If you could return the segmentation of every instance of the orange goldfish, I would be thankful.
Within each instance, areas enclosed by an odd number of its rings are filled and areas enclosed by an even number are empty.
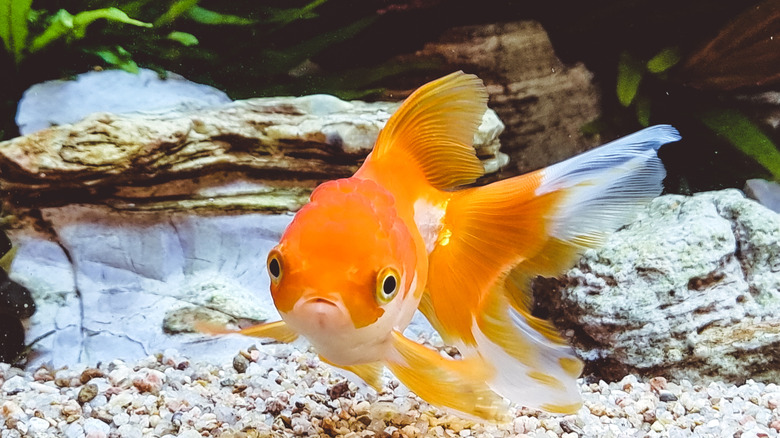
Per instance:
[[[480,187],[457,189],[478,179],[484,171],[470,143],[487,107],[487,92],[478,77],[458,72],[428,83],[412,94],[388,121],[366,161],[352,177],[323,183],[312,193],[310,201],[296,215],[266,260],[272,297],[283,320],[245,328],[238,333],[289,342],[302,334],[326,363],[355,373],[374,388],[381,389],[381,373],[385,366],[412,391],[431,404],[471,417],[496,421],[506,419],[508,401],[556,413],[575,413],[582,404],[576,381],[583,365],[549,322],[532,316],[529,283],[535,275],[556,276],[571,266],[582,251],[599,245],[608,234],[629,221],[638,208],[660,193],[665,171],[656,153],[661,145],[681,139],[676,130],[667,124],[651,127],[547,168]],[[450,359],[402,335],[418,308],[446,342],[459,348],[462,359]]]

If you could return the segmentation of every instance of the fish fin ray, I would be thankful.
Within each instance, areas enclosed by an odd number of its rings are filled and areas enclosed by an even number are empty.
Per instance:
[[[486,186],[467,189],[454,193],[448,205],[439,238],[429,258],[428,288],[433,316],[440,323],[438,328],[443,338],[460,341],[471,346],[474,342],[472,332],[474,312],[478,311],[492,284],[519,263],[535,255],[544,247],[547,236],[547,217],[554,209],[559,194],[554,192],[539,196],[534,193],[542,174],[537,172],[497,182]]]
[[[468,345],[474,342],[471,331],[474,313],[499,278],[511,278],[520,285],[507,291],[515,307],[529,316],[531,297],[526,283],[536,275],[556,276],[572,265],[584,249],[600,246],[609,234],[630,221],[642,205],[660,194],[665,171],[656,154],[661,145],[681,138],[676,130],[668,125],[658,125],[638,132],[544,169],[484,186],[454,192],[448,204],[438,241],[430,256],[428,283],[432,311],[446,335],[461,340]],[[536,324],[543,329],[547,326],[541,320]],[[468,293],[462,293],[464,285],[468,285]]]
[[[274,322],[255,325],[239,330],[237,333],[247,336],[258,337],[271,338],[283,343],[289,343],[295,341],[299,335],[294,331],[283,321],[276,321]]]
[[[487,108],[487,93],[481,80],[475,76],[459,71],[425,84],[408,97],[388,121],[378,138],[373,150],[366,163],[375,166],[404,164],[408,178],[412,175],[408,168],[410,163],[417,164],[417,169],[430,185],[439,189],[446,189],[473,182],[484,174],[484,169],[472,146],[474,134]]]
[[[454,340],[447,337],[447,331],[443,329],[442,323],[441,323],[436,315],[435,309],[431,300],[431,296],[427,289],[424,292],[418,305],[418,309],[426,318],[431,325],[440,335],[445,343],[452,345]]]
[[[626,136],[577,156],[546,168],[537,192],[541,194],[555,192],[565,193],[556,212],[550,231],[551,236],[587,247],[598,246],[605,238],[607,234],[626,224],[633,218],[640,207],[661,194],[665,169],[656,152],[664,144],[677,141],[681,138],[677,130],[668,125],[656,125]]]
[[[458,360],[445,358],[435,351],[410,340],[397,331],[392,331],[392,352],[386,360],[386,365],[400,381],[416,394],[432,405],[455,411],[473,418],[497,422],[508,421],[507,403],[504,399],[489,388],[485,382],[491,376],[491,368],[478,357],[468,358]]]
[[[375,362],[346,366],[338,365],[319,355],[320,360],[332,366],[349,372],[357,376],[376,391],[381,392],[383,385],[382,373],[384,366],[381,362]]]
[[[571,414],[577,411],[582,403],[576,379],[582,371],[582,363],[574,354],[572,348],[560,343],[550,342],[549,337],[539,332],[538,328],[533,326],[528,317],[510,305],[509,299],[498,283],[486,301],[483,310],[476,319],[476,343],[479,354],[496,369],[495,377],[488,382],[493,390],[516,403],[530,407],[543,409],[550,412]],[[551,330],[555,331],[554,327],[550,324]]]
[[[202,333],[213,335],[232,334],[234,333],[252,337],[269,338],[284,343],[289,343],[295,341],[298,336],[284,321],[278,321],[253,325],[239,330],[235,330],[229,329],[224,326],[202,321],[198,321],[194,325],[195,330]]]

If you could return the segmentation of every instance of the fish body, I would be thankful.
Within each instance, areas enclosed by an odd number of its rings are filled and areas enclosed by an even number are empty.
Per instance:
[[[484,171],[470,143],[487,107],[487,92],[478,77],[457,72],[422,86],[406,100],[382,130],[372,152],[353,177],[326,182],[313,191],[310,202],[298,212],[267,260],[272,296],[283,321],[249,327],[239,333],[288,341],[302,334],[325,362],[355,373],[376,388],[381,387],[381,370],[387,366],[405,385],[431,404],[471,417],[496,421],[506,419],[507,399],[518,404],[560,413],[575,413],[582,404],[576,382],[583,366],[550,323],[531,315],[530,280],[537,275],[555,276],[571,266],[582,251],[599,245],[607,235],[629,221],[638,208],[660,193],[665,172],[656,152],[662,144],[680,139],[675,129],[665,125],[651,127],[545,169],[483,186],[457,189],[480,178]],[[447,342],[458,347],[463,358],[454,360],[403,337],[403,332],[418,308]]]

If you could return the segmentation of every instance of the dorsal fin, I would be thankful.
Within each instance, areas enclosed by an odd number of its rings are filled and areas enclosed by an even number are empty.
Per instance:
[[[383,162],[391,161],[416,165],[430,184],[440,190],[471,183],[484,174],[484,170],[472,146],[474,134],[487,108],[487,93],[481,80],[475,76],[458,71],[424,85],[410,95],[393,115],[380,133],[369,160],[375,166],[381,166]]]

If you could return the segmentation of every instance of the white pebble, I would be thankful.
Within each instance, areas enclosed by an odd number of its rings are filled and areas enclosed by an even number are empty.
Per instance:
[[[115,414],[113,417],[113,423],[118,427],[119,427],[128,423],[130,419],[130,417],[127,413],[123,412],[122,412]]]
[[[25,389],[28,385],[27,381],[21,376],[14,376],[4,382],[2,386],[2,391],[6,393],[14,393]]]
[[[118,434],[122,438],[143,438],[143,434],[141,428],[134,424],[124,424],[117,429]]]
[[[89,418],[84,421],[83,427],[85,434],[90,435],[94,433],[99,433],[103,435],[107,435],[110,431],[110,426],[102,421],[98,419],[93,418]]]
[[[49,422],[42,418],[33,417],[28,420],[29,430],[32,432],[40,433],[43,432],[50,427]]]
[[[85,438],[85,433],[83,427],[79,424],[74,422],[74,423],[69,424],[64,428],[64,432],[65,438]]]

